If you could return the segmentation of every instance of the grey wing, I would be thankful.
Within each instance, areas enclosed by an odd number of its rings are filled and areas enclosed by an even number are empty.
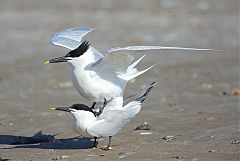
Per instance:
[[[132,108],[120,110],[108,110],[101,114],[102,115],[100,120],[95,122],[95,123],[88,127],[87,132],[92,135],[95,136],[100,136],[104,137],[111,136],[115,135],[118,131],[122,129],[122,127],[128,123],[140,110],[141,106],[139,103],[138,105],[136,105]]]
[[[145,100],[148,93],[150,92],[153,87],[154,86],[158,83],[155,82],[153,82],[149,85],[144,85],[144,88],[137,92],[135,92],[135,93],[128,96],[124,98],[123,99],[123,103],[126,103],[129,99],[134,97],[137,96],[136,101],[140,101],[141,103]],[[162,81],[167,79],[167,78],[167,77],[161,80]]]
[[[83,37],[88,33],[94,30],[94,28],[88,27],[83,27],[79,28],[72,28],[61,31],[53,34],[50,38],[50,42],[51,44],[59,46],[72,50],[76,49],[80,44]]]
[[[104,58],[102,59],[98,62],[92,66],[90,70],[93,70],[98,72],[99,73],[115,73],[119,74],[124,73],[126,72],[129,66],[133,61],[135,56],[128,52],[122,52],[119,54],[105,54]]]
[[[103,59],[96,65],[95,70],[109,71],[110,70],[118,74],[122,74],[126,72],[129,68],[128,68],[132,63],[133,65],[134,56],[141,51],[160,50],[173,50],[192,51],[220,51],[222,50],[208,49],[193,48],[175,47],[155,46],[129,46],[127,47],[118,47],[107,50],[107,53]]]
[[[107,112],[105,112],[105,118],[98,121],[97,121],[93,124],[87,128],[87,132],[91,135],[100,137],[99,136],[105,137],[110,136],[111,136],[115,135],[126,123],[130,121],[131,118],[129,116],[126,120],[124,117],[124,112],[120,110],[111,110]]]
[[[222,50],[209,49],[193,48],[177,47],[173,47],[157,46],[130,46],[126,47],[121,47],[111,48],[106,52],[109,53],[120,51],[139,51],[156,50],[177,50],[194,51],[220,51]]]
[[[107,104],[103,111],[98,118],[99,120],[87,128],[88,133],[94,136],[101,136],[105,137],[106,136],[110,136],[114,135],[127,123],[140,111],[141,107],[141,103],[138,101],[133,101],[127,104],[126,106],[122,107],[123,103],[123,98],[121,97],[116,97]]]

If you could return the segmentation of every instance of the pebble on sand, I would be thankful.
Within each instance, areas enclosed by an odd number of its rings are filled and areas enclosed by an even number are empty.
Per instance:
[[[58,156],[58,157],[51,159],[53,160],[57,160],[70,158],[70,156],[68,155],[61,155],[63,156]]]
[[[173,136],[164,136],[165,137],[161,138],[167,142],[170,142],[174,140],[176,138]]]
[[[144,122],[144,124],[142,125],[137,126],[134,130],[150,130],[153,128],[147,123],[149,122]]]

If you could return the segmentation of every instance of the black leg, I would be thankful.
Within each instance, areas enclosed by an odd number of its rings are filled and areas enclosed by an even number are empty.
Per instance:
[[[107,101],[104,97],[104,101],[103,108],[106,106],[107,102]]]
[[[108,145],[101,148],[101,149],[105,151],[110,150],[112,150],[111,143],[112,136],[109,136],[108,140],[109,138]]]
[[[94,147],[97,148],[97,137],[94,137]]]
[[[99,107],[99,111],[98,116],[101,114],[107,103],[107,101],[104,97],[104,102],[102,107]]]
[[[94,108],[96,104],[96,102],[94,102],[91,107],[90,109],[94,109]]]
[[[112,136],[109,136],[109,140],[107,148],[109,148],[111,146]]]

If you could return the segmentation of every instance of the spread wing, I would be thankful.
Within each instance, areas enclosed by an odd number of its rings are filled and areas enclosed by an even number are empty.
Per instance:
[[[136,46],[120,47],[112,48],[108,50],[106,55],[104,56],[96,49],[91,46],[90,45],[89,51],[96,57],[98,61],[87,68],[89,70],[99,71],[99,73],[116,73],[120,76],[118,77],[125,79],[125,80],[129,80],[143,73],[149,69],[151,68],[149,68],[143,71],[139,72],[137,70],[135,67],[139,61],[133,62],[134,58],[134,54],[135,55],[140,52],[138,51],[160,50],[174,50],[197,51],[216,51],[218,50],[210,49],[187,48],[177,47],[152,46]],[[94,30],[94,28],[88,27],[81,27],[79,28],[72,28],[61,31],[53,34],[50,39],[51,44],[63,47],[72,50],[76,49],[81,43],[82,38],[88,33]],[[133,64],[130,68],[128,67],[132,64]],[[121,74],[125,74],[126,75],[121,75]]]
[[[80,28],[72,28],[61,31],[53,34],[50,38],[50,43],[54,45],[63,47],[68,49],[73,50],[80,46],[81,45],[81,41],[84,36],[95,29],[96,28],[86,27],[82,27]],[[104,57],[99,51],[91,46],[90,45],[89,50],[94,57],[98,60]]]
[[[110,48],[107,52],[107,53],[111,53],[119,51],[139,51],[156,50],[175,50],[192,51],[220,51],[222,50],[209,49],[193,48],[178,47],[174,47],[158,46],[130,46],[126,47],[122,47]]]
[[[72,50],[76,49],[81,43],[82,38],[88,33],[94,30],[94,28],[88,27],[83,27],[79,28],[72,28],[61,31],[53,34],[50,38],[50,43],[54,45],[59,46]]]
[[[105,57],[98,62],[92,69],[92,70],[97,71],[100,73],[108,72],[109,73],[114,73],[118,74],[119,77],[126,80],[129,80],[139,75],[140,75],[152,67],[146,69],[142,71],[138,71],[137,68],[135,68],[142,58],[134,62],[134,60],[135,56],[139,55],[140,51],[145,52],[143,51],[160,50],[171,50],[192,51],[217,51],[219,50],[211,49],[207,49],[191,48],[175,47],[155,46],[129,46],[127,47],[118,47],[109,49],[105,55]]]
[[[133,55],[128,52],[124,52],[120,54],[105,54],[104,58],[99,60],[99,61],[95,63],[88,68],[85,69],[90,70],[97,71],[97,73],[113,73],[118,74],[125,73],[130,64],[132,63],[134,59],[134,55]]]

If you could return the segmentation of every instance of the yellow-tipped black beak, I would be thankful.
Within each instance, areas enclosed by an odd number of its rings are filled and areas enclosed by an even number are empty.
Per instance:
[[[55,63],[66,62],[71,59],[67,59],[69,58],[62,56],[64,57],[60,57],[54,58],[48,61],[44,62],[44,64]]]
[[[52,107],[51,110],[56,110],[56,108],[54,107]]]
[[[50,62],[49,61],[45,61],[44,64],[49,64]]]
[[[60,111],[69,112],[71,111],[69,107],[52,107],[51,110],[56,110]]]

